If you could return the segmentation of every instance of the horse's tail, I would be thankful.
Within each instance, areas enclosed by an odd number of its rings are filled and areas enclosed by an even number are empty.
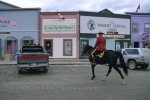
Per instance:
[[[117,53],[119,57],[120,63],[122,67],[125,74],[128,75],[128,69],[125,63],[123,56],[121,52],[117,52]]]

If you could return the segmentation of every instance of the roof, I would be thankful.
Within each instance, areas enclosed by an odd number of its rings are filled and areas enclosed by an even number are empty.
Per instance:
[[[83,11],[79,11],[79,14],[83,16],[91,16],[104,17],[117,18],[123,18],[130,19],[131,18],[130,15],[124,14],[116,14],[107,9],[103,9],[105,10],[102,10],[98,12],[93,12]]]
[[[50,15],[48,14],[53,15],[57,15],[59,13],[67,15],[67,14],[72,15],[70,14],[74,15],[80,13],[77,11],[66,11],[62,12],[40,12],[40,14],[45,15]]]
[[[144,12],[141,13],[137,12],[139,13],[135,12],[125,12],[126,14],[133,15],[150,15],[150,13],[142,13]]]
[[[13,9],[0,9],[0,11],[17,11],[30,10],[41,10],[41,8],[15,8]]]
[[[15,5],[13,5],[11,4],[0,0],[0,4],[1,3],[5,5],[7,5],[14,8],[21,8]]]

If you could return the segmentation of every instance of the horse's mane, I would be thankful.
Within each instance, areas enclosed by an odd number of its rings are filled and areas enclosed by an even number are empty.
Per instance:
[[[94,47],[90,45],[88,45],[86,46],[90,49],[94,49]]]

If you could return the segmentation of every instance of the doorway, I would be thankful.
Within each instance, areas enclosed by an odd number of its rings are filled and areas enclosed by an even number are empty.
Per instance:
[[[6,38],[5,41],[5,53],[11,54],[15,54],[18,50],[18,41],[15,37],[11,36],[10,36]]]
[[[139,42],[134,42],[134,48],[139,48]]]
[[[47,52],[49,55],[49,56],[53,56],[53,40],[44,40],[44,47]]]
[[[81,40],[80,45],[80,58],[87,58],[87,56],[83,54],[83,49],[84,45],[88,45],[89,44],[89,40]]]

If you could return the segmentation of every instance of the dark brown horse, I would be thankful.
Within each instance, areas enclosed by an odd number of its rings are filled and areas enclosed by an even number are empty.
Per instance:
[[[120,70],[117,66],[116,64],[117,62],[118,57],[120,61],[120,63],[121,65],[125,74],[128,75],[128,69],[124,61],[123,54],[122,56],[121,52],[112,50],[105,50],[103,57],[98,57],[97,55],[93,55],[95,59],[94,59],[93,58],[91,54],[94,49],[92,46],[86,45],[83,47],[83,54],[89,54],[89,61],[92,62],[95,60],[94,62],[96,62],[96,64],[108,64],[109,68],[107,73],[105,77],[102,79],[104,80],[108,77],[111,72],[112,68],[113,68],[118,72],[122,79],[122,84],[124,85],[125,83],[126,85],[125,80],[124,76],[123,76],[121,71]],[[91,63],[93,77],[92,75],[91,79],[92,81],[95,77],[95,73],[94,69],[96,65]]]

